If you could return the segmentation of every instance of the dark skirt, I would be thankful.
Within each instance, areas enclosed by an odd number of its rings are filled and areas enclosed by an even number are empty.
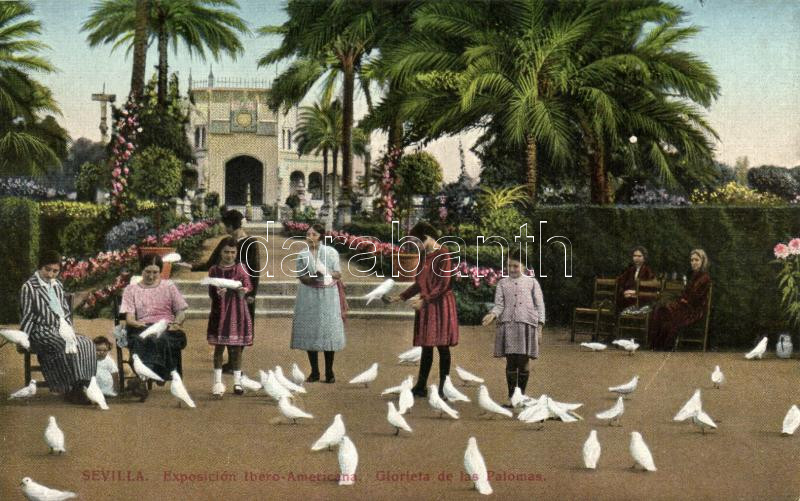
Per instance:
[[[65,340],[57,333],[48,332],[43,335],[38,332],[31,337],[31,352],[36,353],[44,378],[48,384],[49,389],[54,392],[63,393],[71,390],[76,383],[88,383],[97,370],[97,365],[95,345],[91,339],[85,336],[77,335],[77,354],[65,354]]]
[[[137,354],[142,361],[146,365],[166,381],[171,379],[170,371],[175,370],[182,376],[182,367],[181,350],[185,348],[187,343],[186,334],[181,330],[167,331],[157,338],[151,335],[143,341],[138,335],[150,325],[140,328],[127,327],[128,339],[128,347],[131,352]]]

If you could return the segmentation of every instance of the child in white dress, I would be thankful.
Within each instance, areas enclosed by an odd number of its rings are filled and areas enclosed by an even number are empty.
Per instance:
[[[108,356],[111,348],[111,343],[105,336],[96,336],[94,340],[97,358],[97,369],[96,378],[98,385],[105,396],[116,397],[115,387],[117,383],[118,369],[116,364],[112,357]]]

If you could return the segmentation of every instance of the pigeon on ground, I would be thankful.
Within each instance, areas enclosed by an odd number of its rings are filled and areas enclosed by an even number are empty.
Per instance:
[[[796,430],[800,425],[800,409],[798,409],[797,405],[792,405],[792,406],[787,413],[783,421],[782,434],[785,435],[793,435]]]
[[[6,342],[10,342],[20,346],[26,350],[30,350],[30,345],[29,338],[28,334],[23,331],[11,329],[0,329],[0,336],[5,337]]]
[[[294,383],[285,377],[282,370],[281,366],[277,365],[275,368],[274,372],[276,380],[287,389],[291,392],[303,393],[307,393],[307,390],[303,387],[299,385]]]
[[[10,395],[8,399],[27,399],[33,397],[36,393],[37,388],[36,384],[36,380],[31,379],[28,385],[18,390]]]
[[[483,384],[485,380],[465,370],[457,365],[455,369],[457,374],[462,381],[465,386],[468,383],[472,383]]]
[[[470,402],[469,398],[458,390],[456,388],[453,384],[450,376],[446,375],[442,391],[445,397],[451,402],[463,401],[464,402]]]
[[[346,435],[342,437],[339,445],[338,456],[340,471],[339,485],[354,485],[356,478],[355,474],[358,463],[358,452],[350,438]]]
[[[396,430],[395,436],[399,434],[400,428],[410,433],[412,432],[412,430],[401,413],[395,408],[394,404],[391,401],[387,403],[388,405],[387,420]]]
[[[489,483],[487,468],[483,457],[478,448],[475,437],[469,437],[467,446],[464,457],[464,466],[467,473],[474,483],[475,487],[481,495],[490,495],[493,491]]]
[[[631,355],[641,346],[632,339],[630,340],[621,339],[612,341],[612,344],[616,345],[625,350]]]
[[[725,381],[725,377],[721,370],[719,366],[717,365],[711,375],[711,379],[713,384],[715,388],[719,388]]]
[[[175,263],[179,262],[183,259],[182,258],[180,254],[176,252],[174,252],[166,255],[162,258],[162,262],[165,263]]]
[[[244,389],[248,391],[258,391],[262,389],[261,383],[250,378],[244,374],[242,374],[241,383]]]
[[[133,368],[136,373],[140,378],[147,379],[152,379],[159,382],[164,382],[163,378],[162,378],[146,365],[142,362],[137,353],[132,355],[133,364]]]
[[[698,410],[702,408],[701,395],[700,389],[696,389],[694,393],[678,412],[673,419],[675,421],[684,421],[694,415]]]
[[[44,437],[50,453],[56,453],[61,454],[66,452],[65,445],[65,439],[63,431],[58,427],[55,416],[49,416],[48,425],[45,430]]]
[[[405,388],[409,389],[413,387],[413,376],[409,375],[407,378],[402,381],[400,385],[395,386],[384,389],[381,393],[381,396],[392,394],[399,394]]]
[[[745,355],[745,359],[753,359],[755,358],[762,359],[764,354],[767,349],[768,338],[765,335],[759,342],[756,347]]]
[[[704,435],[706,428],[712,428],[716,429],[717,427],[712,418],[700,408],[693,414],[692,419],[693,423],[700,428]]]
[[[480,407],[488,413],[495,413],[509,417],[513,417],[513,413],[508,409],[504,408],[492,400],[485,385],[481,385],[478,394],[478,402]]]
[[[88,399],[99,406],[101,410],[108,410],[109,408],[106,402],[105,397],[96,380],[96,376],[92,376],[89,385],[83,389],[85,394]]]
[[[453,409],[443,400],[441,398],[438,393],[438,388],[435,384],[431,384],[429,390],[429,405],[435,410],[439,412],[439,417],[441,417],[444,412],[454,419],[459,419],[459,412]]]
[[[376,362],[371,365],[369,369],[356,376],[349,381],[349,384],[364,384],[365,388],[372,382],[377,378],[378,372],[378,363]]]
[[[551,413],[546,403],[526,408],[523,412],[518,415],[518,419],[526,423],[532,424],[535,423],[540,423],[540,427],[537,429],[541,430],[544,426],[545,421],[551,418]]]
[[[180,407],[182,402],[191,408],[195,408],[196,406],[187,391],[177,370],[172,370],[171,372],[170,393],[178,399],[178,407]]]
[[[280,401],[282,397],[292,398],[292,393],[286,388],[278,382],[272,370],[268,370],[265,374],[264,371],[260,371],[262,387],[266,393],[276,401]]]
[[[215,277],[206,277],[201,280],[200,284],[204,286],[214,286],[220,288],[234,289],[238,289],[242,287],[241,281],[223,278]]]
[[[160,337],[167,329],[168,324],[166,320],[162,319],[152,324],[139,334],[140,339],[145,339],[150,336]]]
[[[373,300],[381,298],[390,291],[395,286],[395,282],[392,278],[387,279],[371,291],[367,293],[364,297],[367,300],[366,303],[368,306]]]
[[[342,419],[341,414],[336,414],[332,423],[318,440],[312,445],[311,450],[314,451],[318,451],[326,448],[330,450],[332,446],[338,445],[345,434],[345,426]]]
[[[632,380],[624,384],[617,386],[608,388],[608,391],[616,393],[619,395],[627,395],[633,393],[636,389],[638,384],[639,376],[635,375]]]
[[[579,346],[585,347],[591,350],[592,351],[602,351],[606,349],[607,345],[602,343],[596,342],[582,342]]]
[[[574,411],[583,405],[558,402],[546,395],[543,395],[536,399],[531,400],[536,403],[527,407],[518,415],[518,419],[527,423],[537,423],[542,422],[548,419],[558,419],[564,422],[575,422],[582,418]]]
[[[609,424],[610,425],[615,422],[621,426],[619,423],[624,412],[624,408],[623,397],[619,396],[614,406],[607,410],[596,414],[596,418],[603,420],[608,420]]]
[[[656,471],[656,469],[651,452],[639,432],[633,431],[631,433],[630,450],[631,455],[635,462],[632,468],[635,468],[637,464],[648,471]]]
[[[417,364],[421,359],[422,349],[421,345],[417,347],[414,347],[398,355],[398,359],[400,364]]]
[[[601,454],[601,447],[597,438],[597,434],[596,430],[591,430],[589,437],[584,443],[582,452],[583,456],[584,464],[587,469],[596,469],[599,458]]]
[[[292,369],[291,378],[294,383],[298,385],[302,385],[305,381],[306,378],[304,374],[300,369],[296,363],[292,363]]]
[[[412,408],[414,404],[414,396],[411,390],[411,383],[408,379],[409,384],[401,390],[399,397],[398,404],[398,410],[400,414],[404,414]]]
[[[76,498],[77,494],[67,491],[61,491],[47,487],[37,483],[28,477],[22,478],[21,485],[20,483],[24,496],[30,501],[59,501]]]
[[[521,389],[517,386],[514,390],[511,399],[511,403],[512,407],[516,408],[525,407],[527,403],[532,403],[533,399],[527,395],[523,395]]]
[[[279,409],[282,414],[287,418],[292,420],[292,424],[296,424],[296,420],[300,418],[313,419],[313,415],[310,414],[296,407],[290,403],[288,397],[283,396],[278,402]]]

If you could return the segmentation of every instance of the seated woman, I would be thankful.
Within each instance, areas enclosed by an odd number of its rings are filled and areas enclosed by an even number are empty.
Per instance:
[[[650,325],[649,335],[653,350],[668,350],[673,348],[675,337],[678,329],[692,324],[703,317],[711,281],[708,271],[709,263],[705,250],[695,249],[690,252],[690,261],[692,274],[679,299],[673,302],[658,307],[654,310]]]
[[[39,260],[38,269],[21,288],[21,329],[29,335],[30,351],[36,354],[44,376],[51,391],[65,394],[65,399],[70,403],[91,404],[83,391],[95,374],[97,365],[94,343],[87,337],[75,334],[72,328],[72,317],[69,305],[66,300],[61,282],[56,279],[61,269],[61,257],[56,251],[44,251]]]
[[[621,311],[632,306],[637,306],[636,284],[637,280],[651,280],[656,278],[654,273],[646,262],[648,254],[646,249],[641,246],[635,246],[632,251],[632,262],[617,279],[617,311]],[[638,306],[644,306],[641,301]]]
[[[169,280],[162,280],[160,276],[163,265],[161,257],[155,254],[146,254],[141,259],[142,279],[139,283],[127,285],[123,293],[120,314],[124,314],[128,339],[128,347],[132,353],[139,355],[140,360],[166,381],[170,379],[170,371],[177,370],[182,376],[181,351],[186,345],[186,335],[180,328],[184,321],[188,305],[173,282]],[[167,331],[160,336],[149,336],[143,340],[138,335],[147,327],[161,320],[166,320],[168,324]]]

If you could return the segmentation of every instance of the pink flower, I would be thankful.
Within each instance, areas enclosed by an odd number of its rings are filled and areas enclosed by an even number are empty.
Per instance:
[[[121,171],[118,167],[112,170],[112,176],[116,178],[120,176]]]
[[[800,238],[795,238],[791,240],[790,241],[788,245],[789,251],[790,256],[791,255],[796,255],[800,254]]]
[[[123,173],[126,175],[130,174],[129,173],[129,169],[128,167],[124,167],[123,169]]]
[[[779,243],[774,247],[774,251],[775,257],[779,259],[783,259],[787,258],[790,253],[788,248],[785,244]]]

